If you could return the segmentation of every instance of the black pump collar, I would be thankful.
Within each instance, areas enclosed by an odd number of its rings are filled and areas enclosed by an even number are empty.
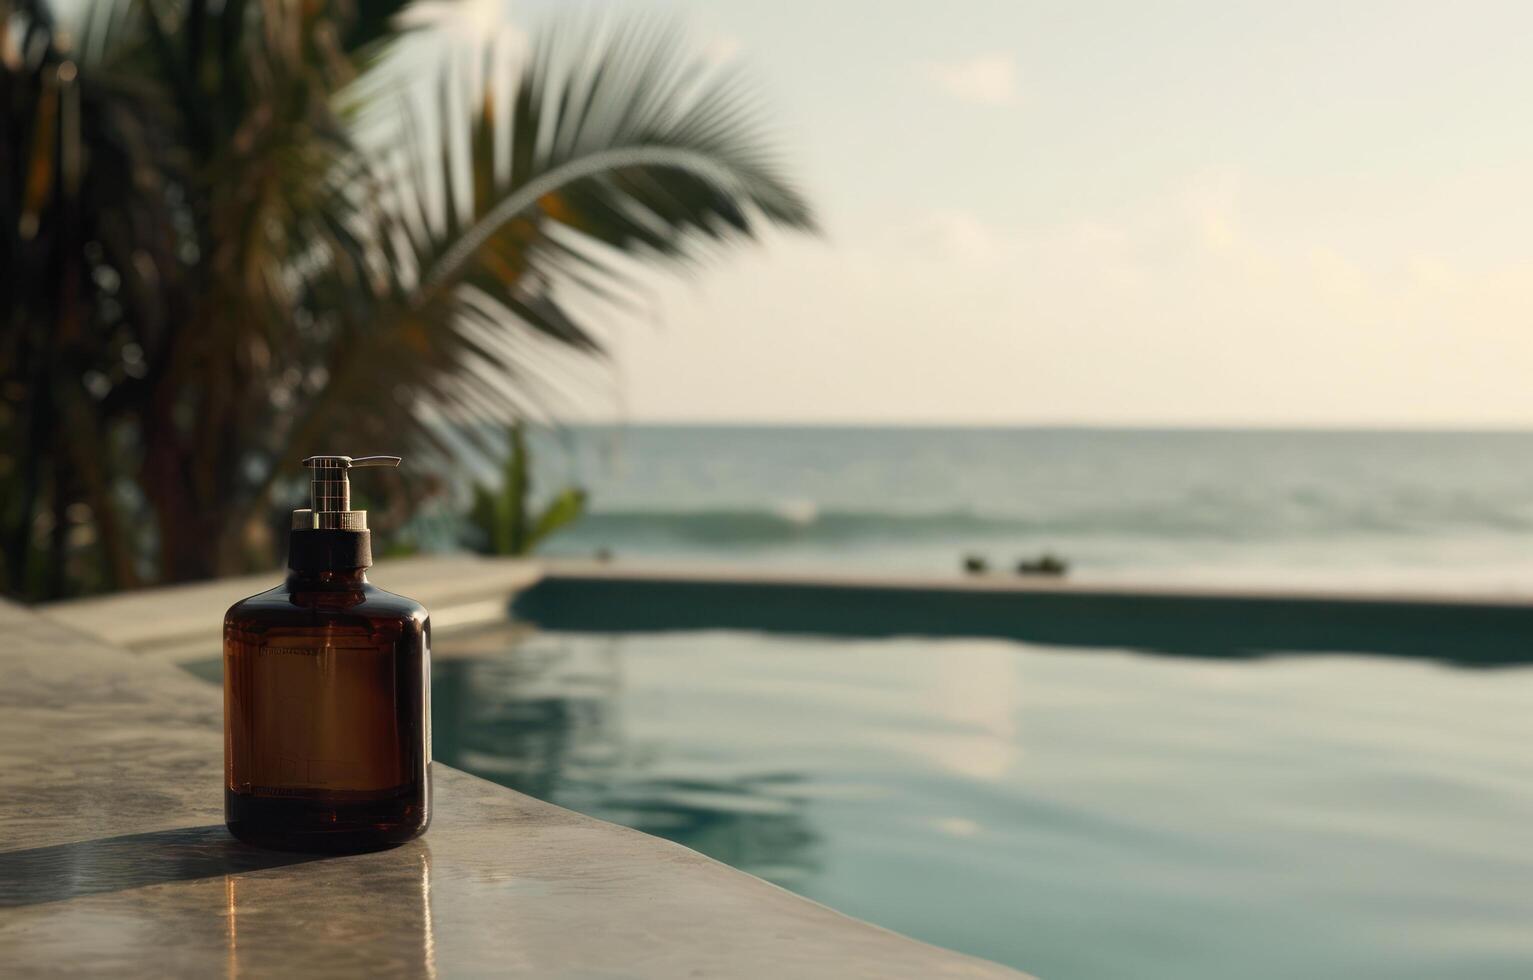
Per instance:
[[[308,572],[337,571],[369,567],[373,564],[370,543],[370,530],[355,531],[332,529],[292,529],[289,534],[289,551],[288,566],[291,570]]]

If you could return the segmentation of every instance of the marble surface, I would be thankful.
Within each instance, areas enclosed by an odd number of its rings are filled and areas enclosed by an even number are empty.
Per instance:
[[[136,656],[69,627],[67,614],[46,618],[0,602],[0,671],[0,960],[6,976],[202,976],[871,977],[1017,977],[1006,968],[922,944],[847,917],[667,842],[551,806],[437,764],[436,817],[426,837],[397,849],[359,856],[319,858],[253,850],[230,839],[221,828],[221,709],[217,690],[154,657]],[[141,624],[165,594],[148,593],[128,620]],[[198,615],[219,616],[215,601]]]

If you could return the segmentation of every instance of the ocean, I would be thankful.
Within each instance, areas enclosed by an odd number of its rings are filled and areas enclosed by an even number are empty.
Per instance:
[[[604,549],[617,558],[943,576],[959,575],[966,556],[981,558],[995,575],[1010,575],[1018,562],[1050,551],[1068,562],[1071,580],[1237,586],[1516,593],[1533,591],[1533,433],[1019,428],[644,426],[579,428],[535,434],[535,492],[544,494],[573,481],[590,491],[590,514],[546,543],[543,554],[586,557]]]

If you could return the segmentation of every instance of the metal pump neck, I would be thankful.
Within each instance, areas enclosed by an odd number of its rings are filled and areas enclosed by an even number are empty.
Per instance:
[[[397,467],[402,458],[394,456],[372,456],[356,458],[336,455],[308,457],[302,464],[311,471],[310,488],[311,508],[294,510],[292,517],[293,530],[312,529],[358,531],[367,531],[366,510],[351,510],[348,471],[353,468],[382,466]]]

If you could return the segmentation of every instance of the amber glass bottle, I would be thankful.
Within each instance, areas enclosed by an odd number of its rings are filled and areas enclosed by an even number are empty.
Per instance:
[[[295,512],[289,547],[289,574],[284,584],[235,604],[226,614],[224,630],[226,822],[233,835],[258,846],[307,851],[358,851],[399,844],[424,832],[430,820],[429,621],[425,608],[415,601],[376,588],[365,577],[372,558],[364,511],[350,511],[346,470],[361,465],[398,465],[395,458],[314,457],[304,463],[314,469],[314,507]]]

